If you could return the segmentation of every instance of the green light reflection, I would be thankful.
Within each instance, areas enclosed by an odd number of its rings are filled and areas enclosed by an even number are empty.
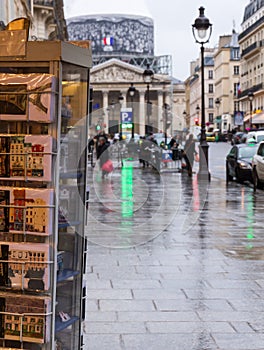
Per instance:
[[[133,164],[125,161],[121,171],[121,189],[122,207],[121,211],[122,213],[122,217],[124,218],[128,218],[133,216],[134,209],[133,192]]]
[[[253,228],[254,222],[254,207],[253,196],[252,194],[248,194],[246,204],[247,224],[248,222],[247,231],[247,236],[246,234],[247,239],[251,241],[252,240],[255,238],[254,233],[254,226]],[[248,249],[252,249],[253,247],[252,243],[250,242],[247,247]]]

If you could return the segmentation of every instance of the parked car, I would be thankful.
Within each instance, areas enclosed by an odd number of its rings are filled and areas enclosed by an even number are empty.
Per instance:
[[[256,188],[262,188],[264,184],[264,141],[263,141],[258,144],[257,151],[252,160],[252,176],[253,180],[254,190],[256,190]]]
[[[236,132],[236,133],[232,135],[231,144],[232,145],[239,144],[245,142],[247,134],[246,134],[243,132]]]
[[[206,132],[206,141],[209,142],[214,142],[216,140],[215,137],[215,133],[213,132]]]
[[[233,146],[228,154],[226,158],[226,181],[232,181],[235,177],[237,182],[250,181],[252,182],[252,157],[256,154],[258,146],[257,144],[239,144]]]
[[[264,130],[255,130],[257,131],[252,131],[248,132],[246,139],[246,143],[247,142],[250,140],[255,139],[256,143],[261,143],[259,142],[264,141]]]

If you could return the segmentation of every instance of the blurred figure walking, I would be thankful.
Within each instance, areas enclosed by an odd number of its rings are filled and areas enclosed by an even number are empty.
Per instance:
[[[193,134],[190,134],[189,137],[186,142],[184,148],[184,153],[183,153],[187,168],[188,174],[188,176],[192,176],[192,171],[194,160],[195,155],[199,154],[198,153],[195,148],[195,142],[193,138]]]

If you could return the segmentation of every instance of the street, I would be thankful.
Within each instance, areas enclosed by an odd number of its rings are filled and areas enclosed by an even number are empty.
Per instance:
[[[163,348],[170,350],[264,350],[263,310],[264,280],[263,226],[262,222],[264,206],[263,191],[253,192],[252,185],[233,182],[226,186],[225,179],[225,157],[231,146],[226,143],[210,143],[209,153],[212,181],[199,183],[195,173],[191,179],[184,173],[172,172],[170,168],[160,174],[150,169],[141,169],[126,163],[122,169],[115,169],[110,179],[102,181],[96,170],[89,170],[90,180],[90,198],[88,222],[86,232],[89,242],[89,251],[87,271],[85,275],[87,292],[86,307],[86,320],[84,324],[84,350],[159,350]]]

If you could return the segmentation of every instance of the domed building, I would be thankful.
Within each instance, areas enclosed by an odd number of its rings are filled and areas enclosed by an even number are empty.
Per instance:
[[[135,0],[131,6],[129,4],[130,11],[127,11],[127,5],[114,0],[101,7],[95,3],[87,5],[87,11],[85,10],[85,6],[81,0],[72,0],[72,3],[65,1],[66,18],[69,40],[76,41],[90,41],[92,46],[93,66],[91,73],[91,83],[93,88],[92,111],[92,119],[91,123],[94,128],[99,126],[100,131],[103,127],[105,131],[113,134],[120,131],[120,120],[122,111],[133,107],[133,119],[135,126],[135,132],[144,135],[146,130],[144,125],[149,124],[149,130],[160,131],[167,127],[170,134],[179,128],[179,123],[172,121],[169,125],[169,117],[164,118],[164,106],[170,106],[170,119],[173,114],[173,81],[171,77],[172,71],[172,60],[171,55],[155,56],[154,41],[154,23],[143,1]],[[148,65],[154,74],[148,90],[142,74]],[[129,88],[132,83],[136,91],[132,98],[129,93]],[[147,100],[151,103],[153,108],[147,110]],[[105,12],[110,7],[112,12]],[[184,92],[181,84],[180,90]],[[90,14],[85,16],[85,11]],[[141,15],[135,15],[140,11]],[[100,5],[105,2],[101,0]]]

